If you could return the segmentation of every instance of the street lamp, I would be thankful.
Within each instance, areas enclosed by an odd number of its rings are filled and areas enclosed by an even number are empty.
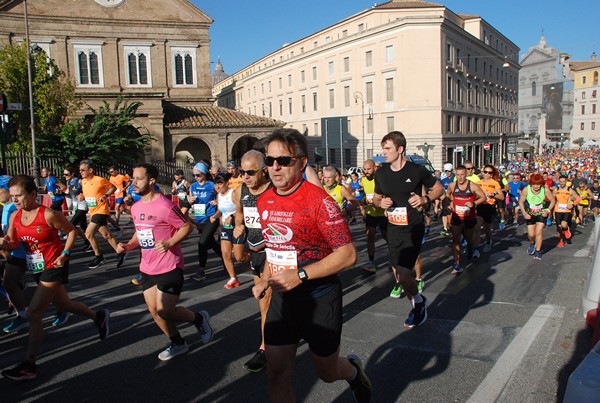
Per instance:
[[[27,8],[27,0],[24,0],[24,17],[26,36],[27,57],[28,77],[29,102],[30,104],[30,124],[32,144],[32,156],[33,158],[32,175],[35,179],[36,183],[38,183],[39,173],[39,169],[37,159],[35,135],[34,103],[33,100],[32,76],[31,55],[31,49],[29,36],[29,32]]]
[[[361,112],[362,134],[362,139],[361,143],[362,147],[362,160],[364,163],[365,159],[365,121],[364,104],[364,100],[363,95],[360,91],[356,91],[354,94],[355,104],[357,104],[360,98],[361,104]]]

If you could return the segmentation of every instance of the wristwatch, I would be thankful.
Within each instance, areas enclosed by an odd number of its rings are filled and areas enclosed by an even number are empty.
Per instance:
[[[70,250],[66,250],[66,249],[62,251],[61,254],[63,254],[67,256],[70,256],[71,254]]]
[[[304,269],[299,268],[297,271],[298,271],[298,276],[301,280],[303,284],[304,283],[308,280],[308,276]]]

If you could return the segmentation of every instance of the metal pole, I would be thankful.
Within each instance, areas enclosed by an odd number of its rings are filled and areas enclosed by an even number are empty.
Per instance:
[[[30,125],[32,145],[32,157],[33,159],[32,174],[37,184],[39,176],[39,169],[37,159],[35,132],[34,103],[33,99],[32,76],[31,55],[31,51],[29,35],[28,17],[27,10],[27,0],[24,0],[24,15],[26,34],[27,57],[28,77],[29,100],[30,106]]]
[[[328,138],[328,121],[329,120],[325,119],[325,145],[326,161],[326,165],[329,165],[329,157]]]
[[[340,157],[341,163],[340,168],[342,175],[344,172],[344,166],[343,168],[344,163],[343,150],[344,152],[343,145],[343,131],[342,120],[340,117],[339,121],[340,129]]]

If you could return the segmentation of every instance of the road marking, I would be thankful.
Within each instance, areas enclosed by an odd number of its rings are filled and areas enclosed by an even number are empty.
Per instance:
[[[540,305],[525,325],[509,345],[488,374],[467,402],[473,403],[488,402],[493,402],[497,401],[514,374],[519,367],[527,352],[546,323],[549,319],[561,314],[562,308],[550,305]]]
[[[585,246],[578,250],[574,253],[574,257],[585,257],[589,256],[591,249],[594,247],[595,237],[590,235],[587,241]]]

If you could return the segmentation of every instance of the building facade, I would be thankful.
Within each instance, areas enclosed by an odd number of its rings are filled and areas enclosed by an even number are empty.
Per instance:
[[[542,149],[546,146],[568,146],[570,142],[570,135],[573,124],[573,82],[568,73],[569,55],[560,52],[547,44],[546,38],[542,36],[539,43],[531,47],[521,60],[521,69],[519,73],[519,141],[532,147]]]
[[[183,161],[196,160],[221,161],[242,156],[232,154],[233,148],[239,153],[275,128],[284,124],[271,119],[252,116],[215,107],[211,92],[209,28],[213,20],[187,0],[82,0],[67,2],[63,0],[28,0],[28,9],[30,40],[33,47],[43,49],[75,84],[77,96],[94,109],[105,100],[111,103],[119,96],[144,103],[138,111],[141,116],[133,123],[138,130],[152,135],[155,139],[149,159],[172,161],[179,157]],[[22,43],[25,39],[24,2],[17,0],[0,0],[0,46]],[[85,107],[80,113],[83,118],[89,111]]]
[[[599,81],[600,69],[600,63],[593,54],[590,61],[574,61],[569,64],[570,72],[575,85],[574,100],[574,109],[572,139],[586,145],[596,142],[595,146],[600,146],[600,111],[599,107],[600,87]]]
[[[363,160],[381,152],[380,140],[388,131],[401,130],[408,139],[407,153],[426,154],[436,167],[447,161],[459,163],[469,158],[480,163],[487,161],[497,162],[506,154],[508,142],[517,139],[517,125],[518,47],[479,16],[456,14],[441,4],[422,1],[395,0],[375,6],[277,50],[216,84],[212,90],[220,106],[280,120],[308,135],[311,146],[326,162],[345,167],[362,164]]]

